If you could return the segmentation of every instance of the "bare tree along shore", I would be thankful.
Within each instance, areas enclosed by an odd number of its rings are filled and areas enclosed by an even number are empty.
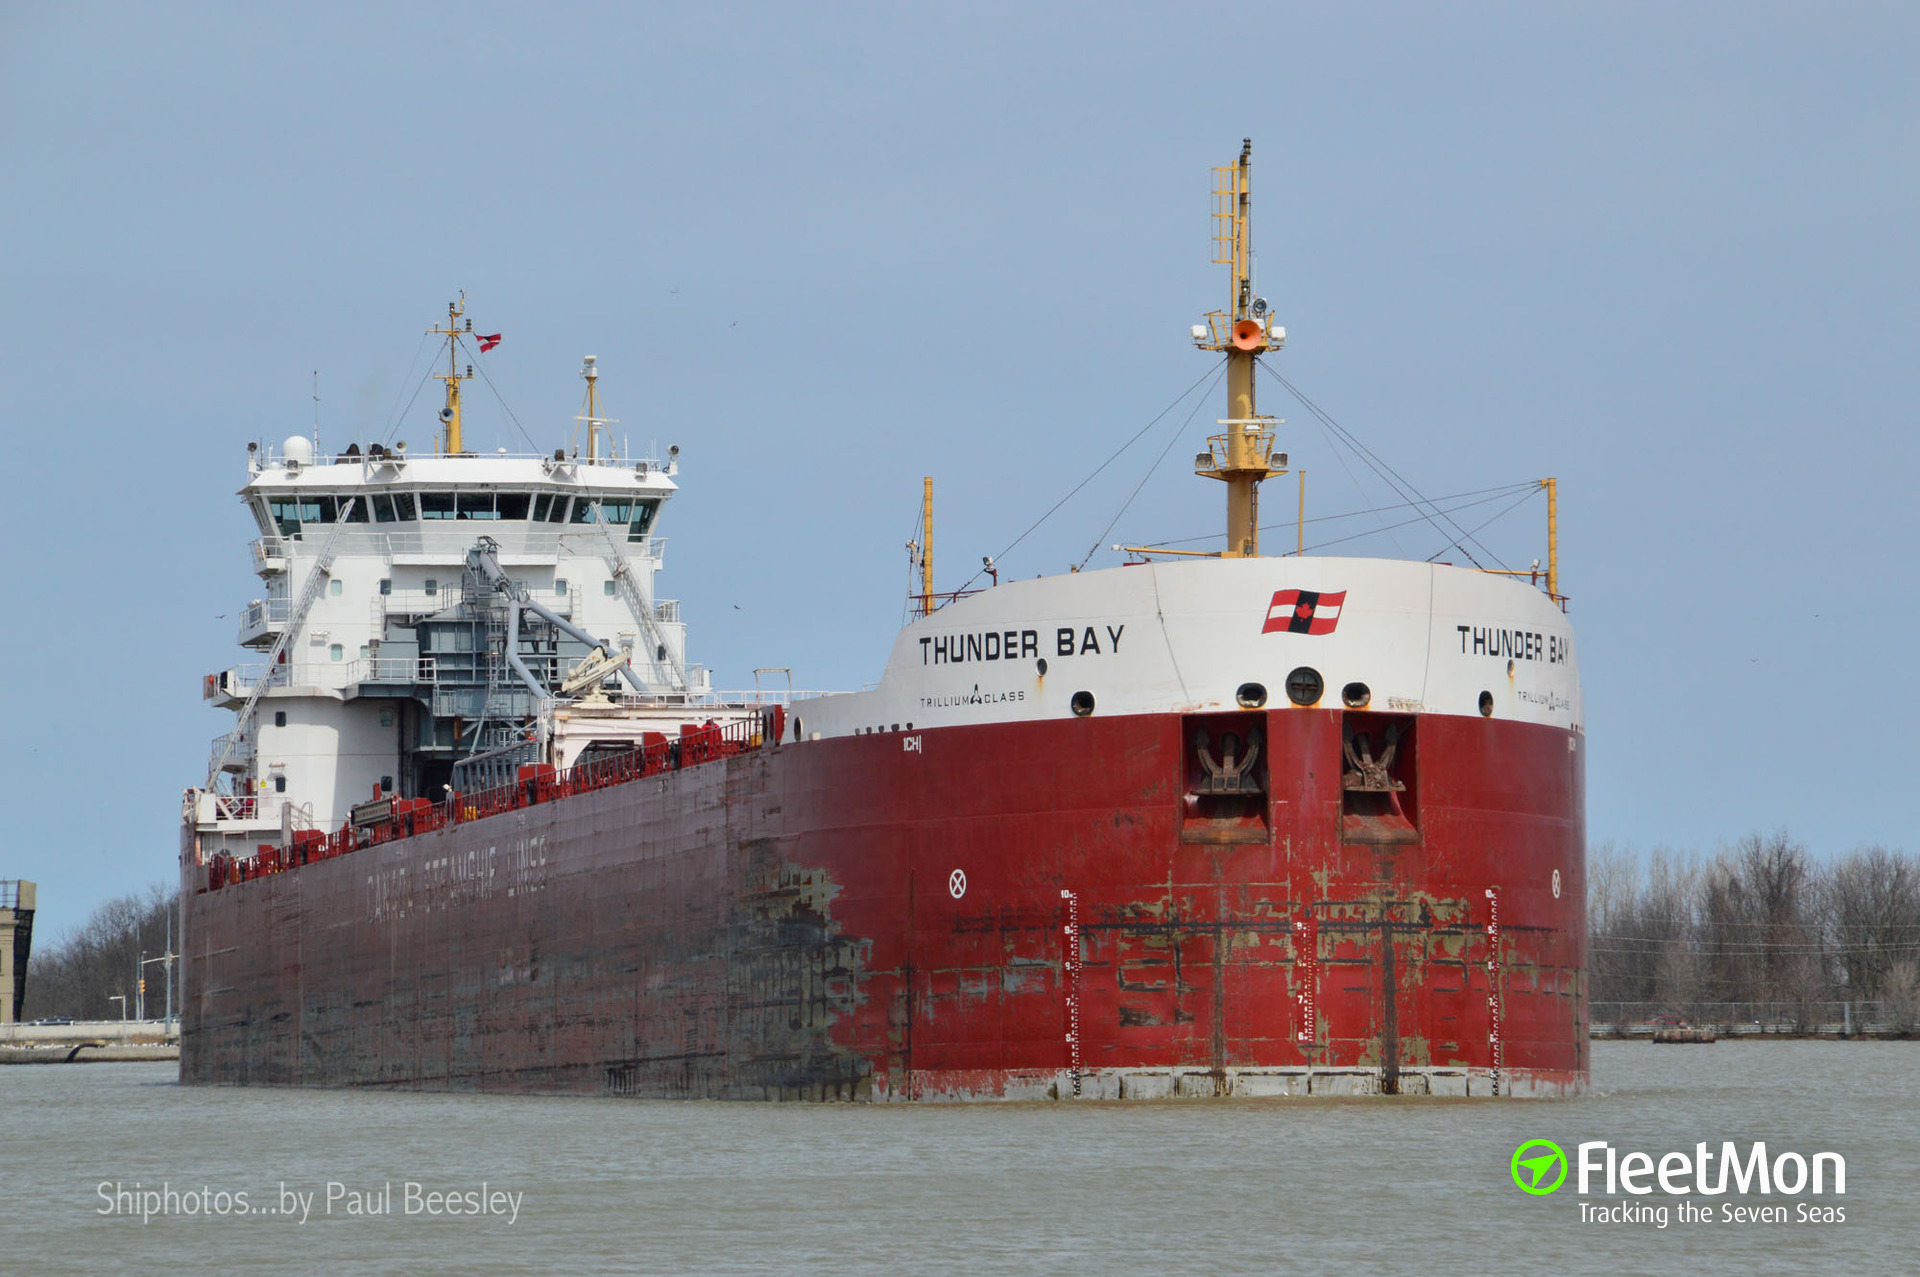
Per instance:
[[[117,1020],[134,1016],[141,1002],[140,981],[145,976],[145,1010],[148,1018],[159,1018],[166,1007],[167,966],[156,962],[142,967],[141,960],[166,954],[169,936],[178,936],[171,923],[175,894],[159,884],[100,904],[83,925],[29,956],[23,1020],[58,1017],[80,1020]]]
[[[1590,1018],[1597,1031],[1682,1022],[1733,1033],[1912,1035],[1920,1021],[1920,859],[1873,845],[1819,862],[1786,833],[1750,836],[1711,857],[1657,850],[1645,857],[1604,843],[1589,851]]]

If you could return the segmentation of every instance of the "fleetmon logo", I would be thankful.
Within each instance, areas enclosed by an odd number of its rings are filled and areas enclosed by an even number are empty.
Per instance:
[[[1568,1161],[1564,1151],[1556,1144],[1546,1139],[1534,1139],[1520,1145],[1514,1152],[1510,1165],[1511,1175],[1516,1185],[1524,1192],[1534,1195],[1551,1195],[1561,1184],[1567,1175]]]

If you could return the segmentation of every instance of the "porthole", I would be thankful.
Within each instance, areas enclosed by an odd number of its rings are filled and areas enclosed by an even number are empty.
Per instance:
[[[1268,693],[1266,688],[1262,683],[1251,682],[1240,685],[1236,692],[1236,701],[1242,708],[1255,709],[1263,707],[1267,703]]]
[[[1038,674],[1043,677],[1047,674],[1048,664],[1045,658],[1039,658],[1036,663]]]
[[[797,715],[794,719],[793,738],[796,742],[803,739],[803,722]]]
[[[1298,667],[1287,675],[1285,686],[1289,700],[1296,705],[1305,707],[1317,704],[1324,693],[1324,680],[1318,671],[1308,667]]]
[[[1074,693],[1070,700],[1070,706],[1074,716],[1085,717],[1093,715],[1096,700],[1091,692],[1083,690]]]
[[[1490,691],[1483,690],[1479,695],[1478,702],[1479,711],[1482,716],[1491,717],[1494,710],[1494,700]]]
[[[1370,688],[1364,682],[1349,682],[1342,690],[1342,699],[1345,706],[1352,709],[1362,709],[1369,705],[1371,698]]]

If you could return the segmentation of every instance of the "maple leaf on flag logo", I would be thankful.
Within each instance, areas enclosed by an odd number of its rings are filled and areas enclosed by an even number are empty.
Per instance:
[[[1321,592],[1293,589],[1274,592],[1261,633],[1285,632],[1318,635],[1329,634],[1335,632],[1342,609],[1346,592]]]

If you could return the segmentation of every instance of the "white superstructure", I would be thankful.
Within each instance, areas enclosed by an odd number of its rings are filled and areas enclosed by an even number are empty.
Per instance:
[[[258,691],[249,720],[213,743],[214,767],[237,779],[232,792],[253,797],[256,818],[278,830],[278,801],[291,794],[320,829],[337,825],[352,805],[383,793],[430,796],[455,761],[487,743],[483,733],[527,718],[533,693],[503,677],[504,653],[467,570],[467,556],[482,535],[498,543],[498,562],[532,599],[625,654],[645,689],[664,698],[708,692],[706,672],[685,660],[685,630],[676,603],[653,594],[666,543],[655,532],[678,464],[496,455],[411,457],[359,451],[305,464],[297,447],[249,457],[250,480],[239,492],[261,533],[250,548],[261,591],[241,609],[238,639],[263,657],[208,677],[206,698],[239,710]],[[589,651],[558,635],[526,661],[555,686]]]
[[[234,729],[212,741],[206,786],[188,793],[203,850],[244,857],[294,828],[335,829],[357,805],[389,798],[442,798],[455,779],[470,785],[505,776],[521,761],[577,758],[592,742],[566,738],[573,705],[618,704],[626,723],[608,734],[616,738],[711,719],[715,708],[706,669],[689,663],[678,603],[654,595],[666,545],[658,531],[664,507],[676,489],[677,446],[665,461],[618,457],[594,413],[595,360],[584,367],[589,389],[587,455],[460,452],[458,366],[450,352],[445,436],[432,455],[408,454],[405,445],[351,444],[338,453],[316,456],[314,441],[295,435],[276,448],[248,445],[247,481],[239,493],[260,534],[250,545],[258,592],[241,607],[237,641],[257,658],[206,677],[204,698],[237,714]],[[463,345],[455,306],[443,331],[451,353]]]

